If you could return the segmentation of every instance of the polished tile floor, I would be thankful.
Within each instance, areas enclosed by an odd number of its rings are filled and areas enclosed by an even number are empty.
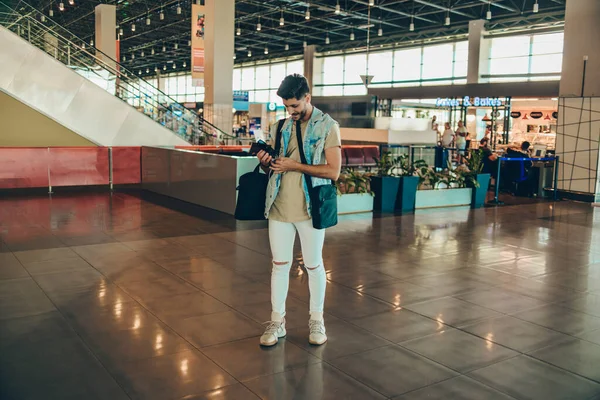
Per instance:
[[[269,315],[269,246],[264,222],[238,223],[228,216],[179,204],[129,193],[84,193],[49,196],[5,197],[0,200],[0,399],[387,399],[600,399],[600,209],[572,202],[530,204],[477,210],[460,209],[438,210],[403,216],[347,216],[327,234],[325,257],[329,280],[325,313],[330,342],[318,348],[307,344],[308,290],[299,252],[292,273],[288,306],[288,336],[274,348],[260,348],[258,338]]]

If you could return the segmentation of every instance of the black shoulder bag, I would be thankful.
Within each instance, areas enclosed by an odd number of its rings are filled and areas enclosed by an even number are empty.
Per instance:
[[[313,227],[316,229],[325,229],[337,225],[338,220],[337,209],[337,190],[333,182],[330,184],[313,187],[312,182],[312,178],[308,174],[304,174],[305,179],[308,187],[311,206],[311,212]],[[296,127],[296,134],[302,163],[309,165],[304,154],[303,143],[301,131],[301,123],[297,120]]]
[[[254,171],[242,175],[239,180],[239,185],[236,189],[239,191],[234,215],[237,220],[264,220],[266,197],[266,192],[269,179],[269,175],[260,172],[260,161]],[[276,154],[279,154],[281,143],[281,132],[285,119],[279,120],[276,138],[276,147],[275,145]]]

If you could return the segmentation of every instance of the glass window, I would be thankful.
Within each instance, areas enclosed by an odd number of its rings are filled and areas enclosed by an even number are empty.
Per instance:
[[[493,38],[491,44],[491,58],[502,58],[520,56],[525,56],[529,55],[530,49],[530,35],[524,36],[517,36],[498,38]]]
[[[549,54],[547,55],[540,55],[531,57],[531,73],[560,73],[562,69],[562,54]]]
[[[453,72],[453,44],[443,44],[445,45],[427,46],[423,48],[423,79],[430,79],[447,77],[451,77]]]
[[[270,84],[269,77],[270,65],[266,65],[262,66],[256,67],[255,72],[255,88],[258,89],[268,89]]]
[[[253,67],[247,67],[242,69],[241,75],[242,79],[241,86],[241,90],[254,90],[255,81],[255,68]]]
[[[344,79],[344,83],[362,83],[361,75],[365,75],[366,71],[366,53],[361,53],[363,54],[358,54],[346,56],[345,58]]]
[[[343,83],[344,60],[343,56],[338,56],[334,57],[326,57],[323,61],[323,84],[327,85]]]
[[[341,85],[337,85],[335,86],[324,86],[323,89],[323,96],[342,96],[344,87]]]
[[[241,68],[237,68],[233,70],[233,90],[241,90]]]
[[[186,84],[186,77],[184,76],[178,76],[177,79],[177,93],[180,94],[187,94],[188,92]]]
[[[259,90],[255,91],[255,97],[254,102],[261,103],[268,103],[269,101],[269,97],[270,91],[268,90]]]
[[[564,32],[559,33],[534,35],[532,42],[532,55],[547,54],[561,54],[563,50]]]
[[[490,75],[511,74],[527,74],[529,67],[529,57],[515,57],[513,58],[508,58],[492,59],[490,65]]]
[[[369,75],[373,75],[373,82],[391,82],[393,78],[392,63],[393,65],[393,51],[387,52],[379,52],[370,54],[368,62],[369,64]]]
[[[394,68],[393,75],[394,81],[402,81],[417,80],[421,79],[421,48],[414,48],[416,49],[400,50],[395,51],[394,56]]]
[[[367,93],[367,89],[364,85],[360,84],[362,85],[350,85],[344,86],[344,88],[343,92],[344,96],[349,96],[366,95]]]
[[[467,76],[468,66],[468,42],[464,41],[465,42],[459,42],[455,44],[454,66],[453,77],[462,77]]]
[[[288,62],[287,64],[286,73],[288,75],[296,73],[299,74],[303,75],[304,73],[304,64],[303,60],[299,60],[299,61]]]
[[[281,83],[286,75],[286,67],[285,63],[271,64],[270,81],[269,88],[273,89],[274,88],[278,88]]]

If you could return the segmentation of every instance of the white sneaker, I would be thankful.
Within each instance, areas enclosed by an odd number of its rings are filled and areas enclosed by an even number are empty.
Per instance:
[[[327,340],[326,332],[323,320],[309,320],[309,343],[313,345],[321,345],[328,341]]]
[[[260,344],[263,346],[273,346],[278,343],[278,339],[286,336],[285,322],[285,318],[280,321],[270,321],[266,323],[267,327],[260,339]]]

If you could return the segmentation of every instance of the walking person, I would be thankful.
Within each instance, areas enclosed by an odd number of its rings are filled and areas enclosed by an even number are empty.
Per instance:
[[[466,153],[467,140],[468,132],[464,125],[462,120],[458,120],[458,127],[456,130],[456,146],[458,151],[459,157],[459,162],[462,163],[464,162],[464,157]]]
[[[277,344],[278,340],[286,335],[285,322],[286,311],[285,306],[289,285],[289,276],[293,258],[293,250],[296,233],[300,236],[303,259],[307,271],[310,296],[309,343],[319,346],[327,341],[323,315],[326,286],[326,277],[322,256],[325,234],[325,229],[314,229],[310,214],[310,200],[305,174],[310,176],[314,187],[327,184],[339,177],[341,166],[341,141],[338,123],[311,104],[311,96],[307,80],[301,75],[296,74],[285,77],[277,92],[290,115],[282,125],[279,156],[275,159],[262,150],[257,155],[265,172],[271,174],[267,190],[265,209],[265,215],[268,219],[269,238],[272,255],[271,296],[272,309],[271,318],[265,331],[259,340],[262,346],[272,346]],[[276,138],[279,123],[271,127],[271,137]],[[310,165],[302,163],[299,146],[302,146],[306,160]],[[300,122],[301,143],[298,143],[296,128]]]

